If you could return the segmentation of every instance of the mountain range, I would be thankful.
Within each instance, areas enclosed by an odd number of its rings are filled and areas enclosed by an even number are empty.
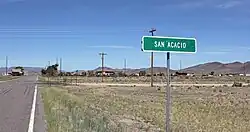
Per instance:
[[[183,69],[181,69],[180,72],[195,73],[209,73],[213,71],[213,72],[218,73],[249,73],[250,75],[250,61],[245,63],[239,62],[226,63],[216,62],[211,62],[197,65],[193,66]],[[151,72],[151,68],[142,68],[136,69],[128,68],[127,70],[126,68],[126,73],[129,74],[133,73],[137,73],[140,71],[146,71],[147,75],[148,74]],[[30,73],[40,73],[40,72],[42,68],[40,67],[24,67],[25,71],[27,71]],[[164,67],[154,67],[153,69],[154,73],[165,73],[167,69]],[[105,70],[120,71],[125,71],[125,69],[115,69],[108,67],[104,67]],[[5,67],[0,67],[0,73],[5,73]],[[97,71],[102,69],[103,68],[99,67],[95,69],[93,69],[93,71]],[[169,71],[172,73],[180,70],[171,70]],[[15,67],[11,67],[7,70],[9,71]],[[81,71],[85,71],[83,70],[78,70]]]
[[[193,66],[184,69],[178,70],[170,70],[171,73],[179,71],[180,72],[195,73],[199,74],[200,73],[209,73],[213,71],[213,72],[218,73],[249,73],[250,75],[250,61],[245,63],[239,62],[226,63],[216,62],[210,62]],[[146,71],[147,74],[150,74],[151,70],[151,68],[142,68],[138,69],[126,69],[126,71],[129,74],[133,73],[137,73],[140,71]],[[164,67],[154,67],[153,69],[154,73],[164,73],[168,70]],[[113,69],[109,67],[104,67],[105,70],[124,71],[125,71],[125,69]],[[97,67],[99,68],[94,69],[94,71],[101,70],[101,67]]]
[[[195,73],[207,73],[213,71],[216,73],[250,73],[250,62],[243,63],[241,62],[226,63],[216,62],[208,62],[210,63],[201,64],[194,66],[183,69],[183,71],[190,73],[190,72]]]

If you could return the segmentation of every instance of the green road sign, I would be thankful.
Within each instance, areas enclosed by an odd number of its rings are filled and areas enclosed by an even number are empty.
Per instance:
[[[142,50],[145,52],[164,52],[181,53],[196,53],[197,49],[196,39],[194,38],[188,38],[170,37],[152,36],[143,36],[142,39]]]

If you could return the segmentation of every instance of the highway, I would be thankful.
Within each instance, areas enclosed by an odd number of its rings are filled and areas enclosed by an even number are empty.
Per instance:
[[[9,81],[3,82],[0,83],[0,132],[44,132],[46,129],[46,127],[44,119],[44,115],[43,106],[40,95],[39,88],[36,87],[37,77],[35,76],[23,76],[21,78]]]

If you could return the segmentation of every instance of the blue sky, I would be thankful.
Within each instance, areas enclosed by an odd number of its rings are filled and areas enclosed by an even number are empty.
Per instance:
[[[0,0],[0,44],[1,48],[0,57],[0,67],[5,65],[5,55],[9,56],[9,65],[37,66],[44,67],[48,62],[55,63],[57,58],[63,57],[63,69],[67,70],[86,69],[91,69],[100,66],[100,59],[99,52],[105,52],[108,54],[105,59],[105,65],[121,69],[125,58],[127,61],[127,66],[133,68],[146,67],[150,67],[150,53],[145,53],[141,51],[141,37],[144,35],[149,35],[148,30],[153,27],[157,29],[156,35],[162,36],[195,37],[198,42],[198,52],[195,54],[171,54],[171,68],[178,69],[180,60],[182,61],[182,67],[187,67],[201,63],[213,61],[228,62],[249,60],[250,50],[250,0],[145,0],[107,0],[103,1],[91,0]],[[165,53],[155,53],[155,66],[165,66]]]

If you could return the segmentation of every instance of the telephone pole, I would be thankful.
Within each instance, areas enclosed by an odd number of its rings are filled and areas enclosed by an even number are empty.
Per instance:
[[[244,76],[246,76],[246,63],[245,61],[243,65],[244,69]]]
[[[103,53],[99,53],[100,57],[101,56],[102,70],[102,81],[103,83],[104,71],[104,56],[108,54],[101,52]]]
[[[49,77],[51,73],[48,73],[48,82],[49,86],[51,86],[50,79],[50,77]],[[50,68],[50,61],[48,61],[48,65],[47,70],[49,66]]]
[[[124,73],[126,76],[126,72],[127,64],[126,59],[124,59]]]
[[[182,68],[182,61],[180,59],[180,68],[179,72],[181,72]]]
[[[8,74],[8,56],[6,56],[6,77]]]
[[[62,75],[62,58],[60,58],[60,78]]]
[[[153,87],[153,52],[151,52],[151,87]],[[157,30],[153,28],[148,32],[151,33],[152,36],[154,36],[154,32]]]

